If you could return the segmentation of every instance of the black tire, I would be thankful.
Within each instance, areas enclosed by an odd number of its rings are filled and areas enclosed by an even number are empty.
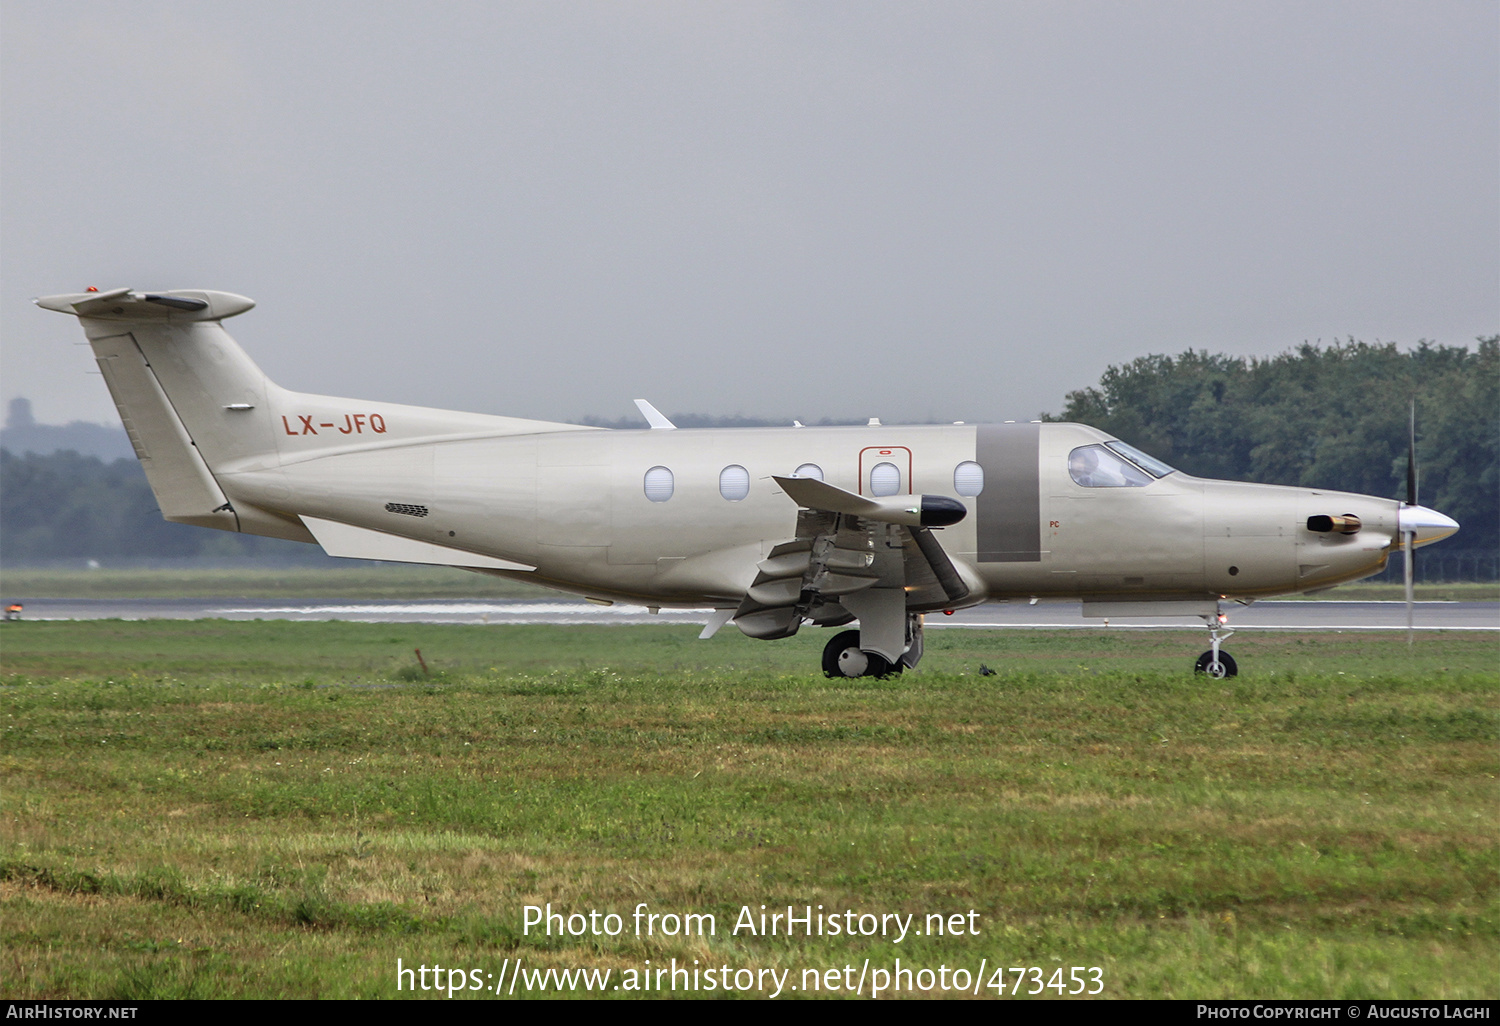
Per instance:
[[[899,663],[893,665],[883,657],[875,653],[862,651],[859,646],[860,631],[844,631],[835,636],[825,647],[822,658],[822,668],[826,677],[842,679],[865,677],[883,678],[899,674],[903,666]]]
[[[1213,650],[1206,651],[1199,656],[1195,665],[1195,673],[1212,677],[1218,679],[1226,679],[1236,677],[1238,671],[1236,662],[1230,654],[1221,649],[1219,653],[1219,659],[1220,665],[1217,672],[1212,668],[1213,660]]]

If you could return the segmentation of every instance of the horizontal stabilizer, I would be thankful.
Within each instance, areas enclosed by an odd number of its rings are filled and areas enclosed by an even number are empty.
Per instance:
[[[314,517],[302,515],[301,519],[328,555],[337,557],[450,566],[464,568],[495,569],[530,572],[536,570],[534,566],[488,556]]]
[[[145,293],[124,287],[101,292],[89,292],[39,297],[33,301],[42,308],[83,317],[111,320],[146,320],[171,318],[175,321],[219,320],[246,312],[254,307],[254,302],[245,297],[225,292],[206,290],[175,290]]]

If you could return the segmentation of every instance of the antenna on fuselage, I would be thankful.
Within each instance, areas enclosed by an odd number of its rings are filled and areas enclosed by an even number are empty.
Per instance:
[[[634,403],[647,421],[651,429],[670,430],[675,430],[676,426],[649,402],[643,399],[635,399]]]

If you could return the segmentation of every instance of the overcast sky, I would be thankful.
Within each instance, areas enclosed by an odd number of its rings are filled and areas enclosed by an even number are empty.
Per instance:
[[[1024,419],[1061,408],[1066,391],[1094,383],[1108,364],[1187,348],[1265,356],[1317,338],[1463,344],[1500,331],[1500,14],[1494,0],[1311,2],[558,3],[0,2],[0,399],[31,396],[39,421],[114,421],[114,410],[75,322],[31,306],[30,297],[88,287],[215,288],[251,296],[259,307],[226,325],[273,379],[291,389],[549,419],[631,415],[638,395],[666,410],[797,418]]]

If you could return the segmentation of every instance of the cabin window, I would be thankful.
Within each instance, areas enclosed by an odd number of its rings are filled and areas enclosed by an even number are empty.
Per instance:
[[[1110,487],[1142,487],[1153,482],[1154,478],[1111,450],[1101,445],[1090,445],[1072,449],[1068,459],[1068,467],[1071,478],[1078,485],[1089,488]]]
[[[984,483],[984,477],[983,468],[977,463],[973,461],[965,461],[958,464],[954,472],[954,489],[959,496],[972,497],[979,495],[983,491]]]
[[[719,475],[719,489],[723,498],[729,501],[737,502],[747,498],[750,488],[750,475],[745,467],[737,465],[732,465],[724,468]]]
[[[796,468],[792,476],[799,478],[808,478],[820,481],[825,481],[825,476],[823,470],[819,465],[812,463],[804,463]]]
[[[870,474],[870,495],[879,497],[898,494],[901,487],[901,473],[897,466],[888,462],[882,462],[872,468]]]
[[[662,466],[655,466],[648,470],[644,477],[644,491],[647,498],[653,502],[665,502],[671,499],[674,491],[674,477],[671,470]]]

